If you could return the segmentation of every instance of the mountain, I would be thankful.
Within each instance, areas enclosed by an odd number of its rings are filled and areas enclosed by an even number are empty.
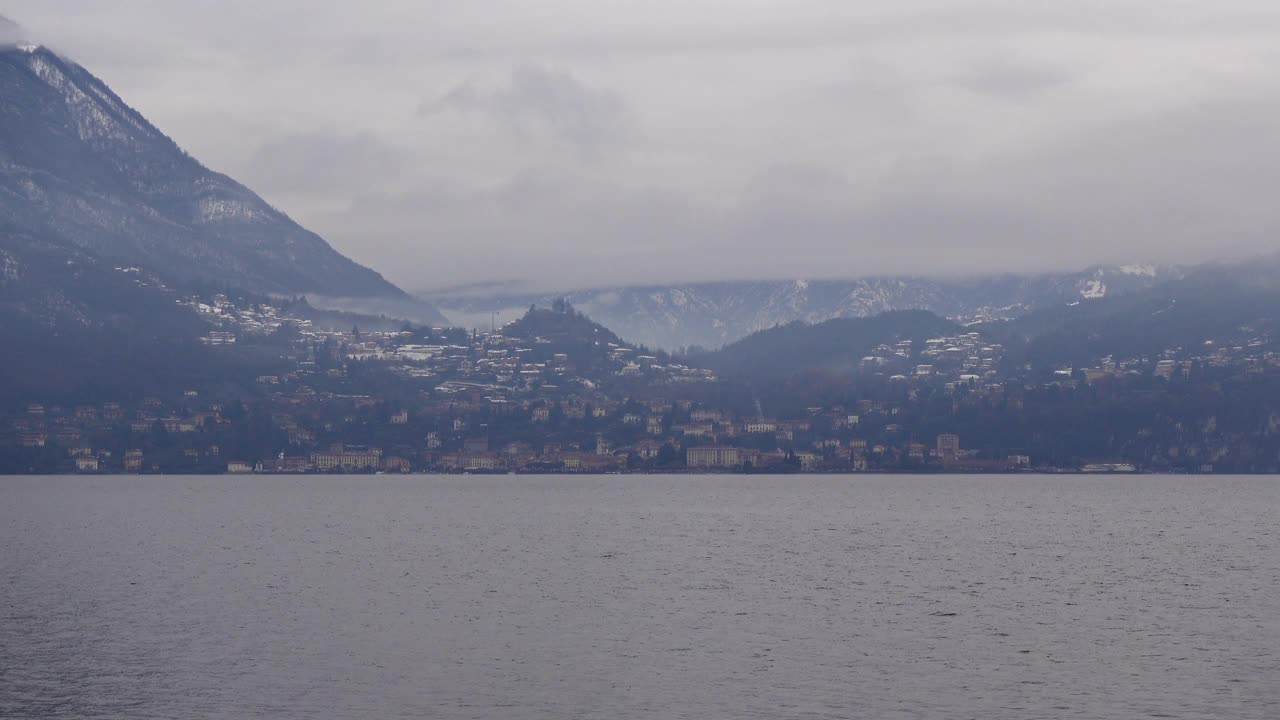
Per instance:
[[[990,332],[1008,333],[1028,339],[1026,360],[1041,367],[1079,366],[1103,354],[1119,357],[1158,356],[1167,351],[1228,349],[1273,342],[1268,339],[1280,337],[1280,253],[1240,263],[1203,265],[1188,271],[1185,276],[1140,292],[1038,310],[1008,322],[980,328]]]
[[[519,319],[503,327],[503,335],[536,343],[555,344],[564,343],[586,345],[622,345],[623,341],[607,328],[593,321],[567,304],[557,303],[551,308],[530,307],[526,314]]]
[[[563,301],[557,301],[550,309],[530,307],[522,317],[502,328],[502,335],[528,343],[527,359],[536,362],[547,362],[555,360],[556,355],[563,354],[580,370],[586,371],[605,366],[610,353],[620,348],[629,347],[616,335],[607,328],[595,322]]]
[[[251,388],[257,375],[274,375],[288,352],[287,341],[298,326],[323,333],[353,329],[393,331],[403,328],[403,320],[315,308],[304,298],[282,298],[228,291],[214,286],[174,288],[156,273],[134,265],[114,263],[74,245],[0,226],[0,338],[0,408],[37,399],[75,404],[99,398],[119,399],[193,388]],[[216,333],[239,339],[230,346],[212,346],[210,336]]]
[[[493,311],[506,315],[533,304],[544,305],[560,296],[631,342],[669,349],[690,346],[718,347],[764,329],[799,321],[811,324],[842,317],[866,317],[894,310],[923,309],[964,323],[1017,317],[1038,309],[1142,291],[1183,276],[1183,269],[1144,265],[1094,267],[1080,272],[1033,275],[1004,275],[965,279],[945,279],[921,277],[880,277],[844,280],[750,281],[658,286],[598,288],[557,294],[456,293],[428,293],[428,297],[458,322],[488,325]]]
[[[230,366],[225,358],[212,356],[198,339],[208,328],[157,276],[133,266],[118,266],[69,243],[54,241],[0,226],[0,337],[6,338],[0,345],[0,407],[35,397],[79,403],[111,393],[120,398],[186,385],[196,379],[225,376]]]
[[[838,318],[811,325],[799,321],[755,333],[712,353],[693,357],[691,363],[714,370],[725,377],[758,380],[781,380],[800,373],[815,370],[841,372],[858,368],[864,358],[880,346],[907,340],[920,344],[928,339],[962,331],[960,326],[925,310],[886,312],[869,318]]]
[[[68,243],[51,242],[23,231],[0,227],[0,326],[10,330],[24,324],[32,328],[45,328],[56,334],[92,329],[134,339],[195,336],[203,329],[192,313],[175,302],[177,296],[159,278],[136,267],[115,266],[100,257]]]
[[[866,318],[838,318],[814,324],[798,321],[754,333],[714,352],[690,356],[689,362],[713,370],[724,377],[754,380],[781,380],[812,370],[842,372],[854,369],[878,346],[909,339],[915,343],[935,338],[964,336],[976,332],[977,341],[1006,349],[1005,369],[1026,367],[1049,374],[1059,369],[1096,366],[1100,358],[1111,356],[1117,359],[1214,356],[1231,357],[1245,350],[1280,353],[1280,253],[1239,263],[1203,265],[1145,288],[1136,282],[1119,293],[1093,292],[1092,279],[1082,287],[1091,294],[1069,302],[1052,302],[1014,318],[961,325],[926,311],[892,311]],[[1043,296],[1051,299],[1071,284],[1062,283]],[[1093,275],[1099,283],[1114,282],[1105,274]]]
[[[377,273],[350,260],[235,180],[204,167],[84,68],[41,46],[11,44],[0,46],[0,226],[35,237],[79,248],[109,261],[145,267],[178,284],[194,281],[221,284],[255,292],[353,299],[374,312],[413,311],[422,322],[444,322],[438,312],[404,293]],[[12,39],[18,31],[3,33]]]

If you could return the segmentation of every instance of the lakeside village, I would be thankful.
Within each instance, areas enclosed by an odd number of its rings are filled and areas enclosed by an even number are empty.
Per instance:
[[[1030,447],[1000,447],[983,440],[966,447],[965,418],[995,408],[1008,417],[1038,393],[1050,396],[1111,382],[1169,383],[1190,377],[1193,367],[1250,374],[1275,372],[1280,360],[1257,342],[1207,348],[1193,356],[1098,361],[1095,367],[1059,369],[1047,383],[1023,384],[1001,375],[1003,348],[974,333],[882,344],[860,361],[861,393],[832,402],[764,411],[760,396],[707,370],[626,344],[566,306],[531,312],[521,320],[488,333],[456,329],[318,330],[269,306],[242,307],[222,298],[191,304],[213,327],[203,339],[210,352],[236,352],[238,346],[276,351],[274,371],[241,379],[249,392],[194,388],[163,395],[68,406],[35,402],[8,411],[0,436],[0,454],[9,472],[153,473],[590,472],[959,472],[1062,471],[1129,472],[1146,469],[1122,457],[1084,457],[1062,464]],[[1208,443],[1190,468],[1212,472],[1212,442]],[[1213,418],[1199,429],[1211,439]]]

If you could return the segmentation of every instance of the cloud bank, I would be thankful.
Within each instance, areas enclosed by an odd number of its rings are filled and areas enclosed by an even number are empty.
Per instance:
[[[6,9],[36,38],[84,63],[207,164],[243,180],[349,254],[410,289],[517,280],[536,288],[758,277],[827,277],[902,272],[947,274],[1079,267],[1098,262],[1186,262],[1276,249],[1279,224],[1268,194],[1277,179],[1274,151],[1280,139],[1280,6],[1251,0],[1175,4],[1120,0],[1044,3],[1008,0],[862,2],[857,0],[658,0],[640,5],[589,0],[343,3],[227,0],[216,14],[158,0],[15,2]]]

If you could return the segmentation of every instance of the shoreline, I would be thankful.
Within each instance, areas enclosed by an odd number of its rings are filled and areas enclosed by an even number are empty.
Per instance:
[[[1153,475],[1182,476],[1259,476],[1280,475],[1272,472],[1206,472],[1153,470],[1093,471],[1062,469],[992,471],[988,470],[882,470],[872,471],[816,470],[788,472],[674,469],[659,471],[438,471],[394,472],[250,472],[246,473],[224,472],[120,472],[2,473],[0,477],[140,477],[182,476],[233,477],[269,477],[438,476],[442,477],[455,476],[675,476],[683,475],[752,476],[786,477],[793,476],[838,475],[854,477],[865,476],[989,476],[993,475],[1048,476],[1118,476]]]

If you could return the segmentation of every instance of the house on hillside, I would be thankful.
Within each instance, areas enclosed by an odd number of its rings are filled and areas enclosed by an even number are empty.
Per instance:
[[[732,468],[741,465],[739,448],[722,446],[689,447],[686,451],[686,465],[690,468]]]

